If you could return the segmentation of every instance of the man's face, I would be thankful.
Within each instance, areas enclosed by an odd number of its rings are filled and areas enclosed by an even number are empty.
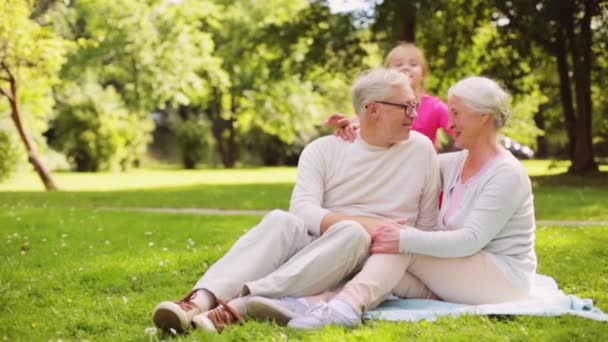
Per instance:
[[[414,92],[409,85],[394,86],[394,90],[389,97],[381,100],[373,101],[375,107],[377,123],[376,128],[381,131],[377,132],[387,139],[389,144],[392,144],[407,140],[409,136],[413,121],[417,114],[415,109],[416,105]]]

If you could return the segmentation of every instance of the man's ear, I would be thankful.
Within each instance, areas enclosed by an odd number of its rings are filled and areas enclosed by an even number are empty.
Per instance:
[[[375,120],[378,116],[377,107],[377,103],[375,102],[371,102],[366,105],[366,116]]]
[[[482,115],[482,120],[484,124],[485,124],[489,121],[493,120],[493,115],[489,113],[485,113],[483,114]]]

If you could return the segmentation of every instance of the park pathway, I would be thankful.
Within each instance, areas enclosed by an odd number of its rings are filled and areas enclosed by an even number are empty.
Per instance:
[[[269,210],[255,210],[233,209],[201,208],[157,208],[135,207],[101,207],[97,210],[108,211],[129,211],[144,212],[167,213],[183,214],[204,215],[235,216],[264,216]],[[600,220],[593,221],[573,220],[537,220],[537,226],[574,226],[578,227],[591,226],[608,226],[608,221]]]

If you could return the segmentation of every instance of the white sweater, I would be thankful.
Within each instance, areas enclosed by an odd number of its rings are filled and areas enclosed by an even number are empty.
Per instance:
[[[415,229],[405,229],[400,234],[400,249],[402,253],[414,253],[440,257],[452,258],[469,256],[481,251],[489,254],[514,285],[525,291],[529,290],[536,270],[537,260],[534,249],[535,237],[535,224],[533,199],[530,180],[524,167],[517,159],[507,152],[495,162],[474,182],[467,186],[458,211],[450,220],[458,230],[448,230],[442,223],[451,199],[451,189],[457,184],[468,151],[462,151],[439,155],[444,197],[442,207],[439,214],[438,229],[432,232],[426,232]]]
[[[298,177],[293,191],[289,211],[303,220],[311,234],[316,236],[320,235],[320,224],[323,217],[330,212],[335,212],[352,215],[397,219],[406,218],[410,224],[423,229],[435,229],[437,222],[437,199],[440,185],[439,174],[439,165],[433,145],[429,139],[419,133],[412,131],[408,140],[387,148],[369,145],[359,137],[353,144],[335,136],[324,136],[308,144],[300,156],[298,167]]]

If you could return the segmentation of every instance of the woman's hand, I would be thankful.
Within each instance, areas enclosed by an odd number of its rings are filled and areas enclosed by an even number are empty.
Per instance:
[[[359,128],[359,123],[356,119],[350,120],[343,115],[338,113],[335,113],[328,118],[325,122],[326,126],[336,129],[336,135],[347,141],[351,142],[355,140],[357,136],[357,131]]]
[[[372,238],[372,242],[370,250],[370,254],[399,254],[399,250],[400,232],[403,226],[399,224],[391,224],[389,225],[385,225],[380,228],[373,234]]]

